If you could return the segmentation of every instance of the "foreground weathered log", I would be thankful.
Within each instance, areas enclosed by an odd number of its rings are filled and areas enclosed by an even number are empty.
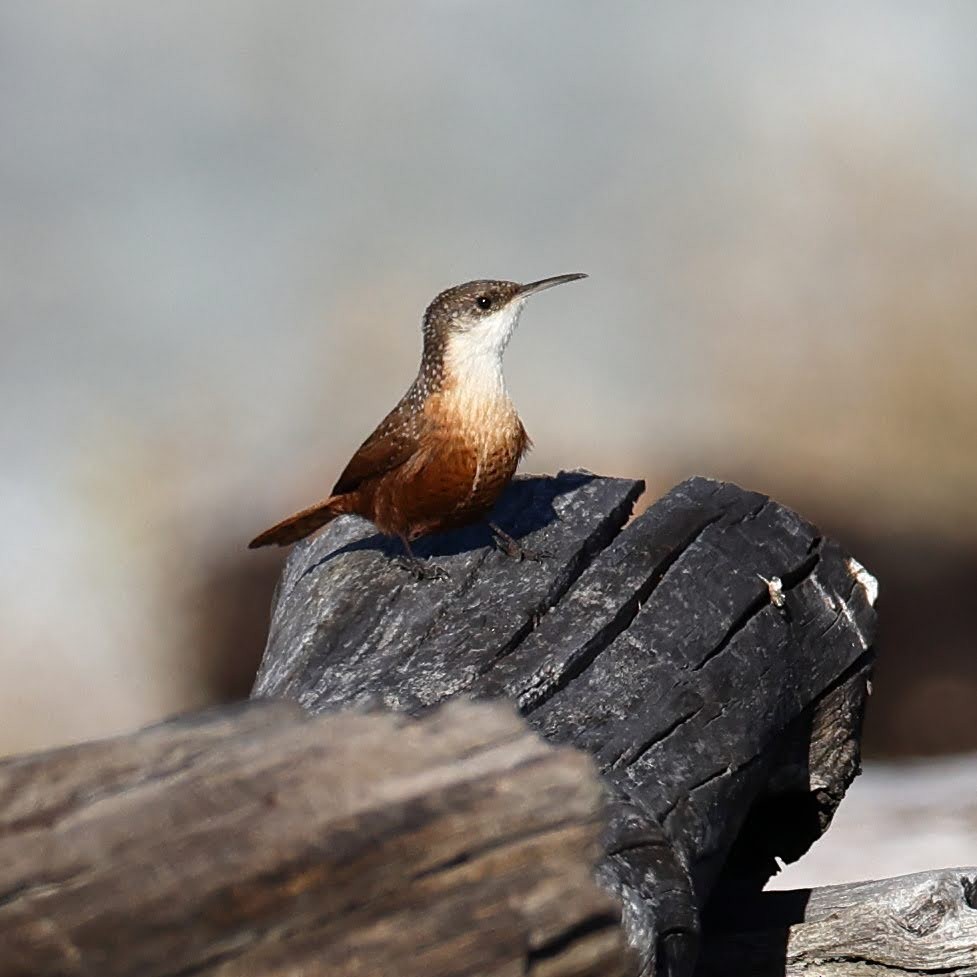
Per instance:
[[[164,724],[131,736],[0,762],[0,976],[5,977],[250,977],[396,975],[426,977],[529,974],[538,977],[611,977],[625,972],[626,954],[619,907],[592,879],[599,848],[601,789],[590,760],[575,751],[554,749],[524,727],[509,707],[454,704],[417,721],[386,714],[348,714],[311,720],[292,704],[258,704]]]
[[[291,697],[315,714],[369,702],[417,714],[453,695],[507,696],[547,739],[580,747],[594,756],[610,788],[610,821],[600,878],[622,899],[630,941],[639,953],[639,971],[688,975],[696,957],[701,911],[720,876],[759,888],[775,870],[775,857],[793,861],[825,830],[859,763],[858,737],[872,656],[875,582],[854,560],[797,515],[761,495],[700,478],[683,483],[625,527],[642,483],[576,473],[515,481],[498,507],[495,520],[529,547],[552,554],[540,562],[518,562],[492,549],[486,532],[475,528],[419,543],[451,577],[445,581],[413,581],[390,557],[398,551],[363,521],[345,517],[292,552],[279,588],[269,640],[253,695]]]
[[[904,977],[938,974],[962,977],[977,976],[977,866],[928,872],[898,878],[805,890],[763,893],[759,896],[727,899],[710,922],[698,973],[700,977]]]

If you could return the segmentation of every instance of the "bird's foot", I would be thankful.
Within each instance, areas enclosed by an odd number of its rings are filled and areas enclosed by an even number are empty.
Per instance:
[[[435,563],[423,561],[414,557],[401,557],[394,560],[395,564],[401,569],[408,573],[417,580],[451,580],[450,574]]]
[[[451,579],[450,574],[441,567],[429,560],[425,562],[416,557],[411,547],[409,539],[404,533],[399,535],[404,548],[405,556],[394,561],[399,567],[412,575],[418,580],[424,580]]]
[[[548,551],[526,547],[509,534],[493,523],[489,523],[489,527],[493,535],[494,541],[500,550],[513,559],[540,562],[551,557],[552,553]]]

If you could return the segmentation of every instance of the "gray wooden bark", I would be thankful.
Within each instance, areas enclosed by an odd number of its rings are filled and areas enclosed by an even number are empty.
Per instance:
[[[291,697],[315,714],[365,702],[417,714],[451,696],[507,697],[547,739],[581,748],[594,757],[608,784],[611,818],[600,879],[622,899],[630,941],[640,955],[640,973],[689,974],[697,952],[701,911],[720,876],[759,887],[775,869],[775,857],[794,860],[823,832],[859,765],[858,739],[875,634],[875,581],[840,548],[796,514],[761,495],[698,477],[683,483],[629,523],[642,483],[578,473],[516,480],[498,506],[495,520],[527,546],[551,553],[541,562],[518,562],[493,549],[484,530],[471,529],[423,541],[417,547],[449,573],[449,580],[413,581],[391,558],[398,550],[358,518],[345,517],[292,550],[275,601],[268,643],[253,695]]]
[[[977,976],[977,866],[928,872],[886,880],[787,892],[770,892],[751,898],[729,899],[709,928],[698,977],[901,977],[940,974],[962,977]]]
[[[172,722],[126,737],[0,762],[0,976],[5,977],[251,977],[351,977],[386,974],[402,977],[511,977],[613,977],[629,970],[618,904],[593,881],[601,827],[602,789],[587,756],[547,745],[506,707],[455,703],[417,721],[389,714],[349,714],[311,719],[290,703],[255,704]]]

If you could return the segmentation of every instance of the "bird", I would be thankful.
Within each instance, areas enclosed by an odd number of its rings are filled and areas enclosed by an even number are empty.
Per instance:
[[[248,548],[292,544],[316,531],[340,515],[355,514],[370,520],[382,534],[400,538],[406,555],[405,568],[420,577],[444,574],[425,567],[416,557],[410,543],[418,537],[471,524],[487,517],[532,443],[507,391],[502,365],[503,355],[528,298],[548,288],[588,277],[577,272],[523,284],[504,280],[475,280],[443,290],[430,302],[422,318],[423,352],[417,376],[403,397],[353,455],[327,498],[292,515],[253,538]],[[501,547],[512,555],[524,555],[516,541],[495,524],[488,523]]]

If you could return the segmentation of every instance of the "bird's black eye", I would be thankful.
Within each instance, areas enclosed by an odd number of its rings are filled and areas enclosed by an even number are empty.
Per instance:
[[[476,298],[476,305],[483,310],[489,310],[492,306],[492,297],[485,295],[481,295]]]

